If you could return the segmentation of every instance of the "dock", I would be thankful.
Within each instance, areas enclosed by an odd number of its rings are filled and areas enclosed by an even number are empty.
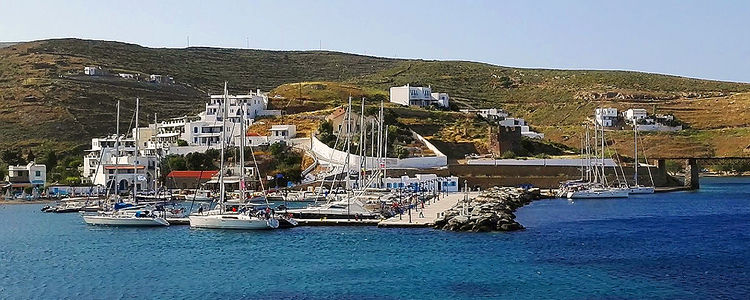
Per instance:
[[[420,204],[416,209],[412,208],[411,213],[411,220],[409,217],[409,212],[408,210],[401,214],[382,221],[378,223],[378,227],[430,227],[434,225],[435,221],[442,213],[451,208],[466,197],[466,194],[462,192],[456,192],[452,193],[448,193],[447,196],[441,195],[439,200],[435,201],[431,200],[429,204],[426,202],[423,209]],[[470,192],[468,196],[470,198],[476,197],[479,192]]]
[[[298,222],[299,226],[375,226],[382,220],[378,219],[366,219],[356,220],[354,218],[350,219],[294,219]]]

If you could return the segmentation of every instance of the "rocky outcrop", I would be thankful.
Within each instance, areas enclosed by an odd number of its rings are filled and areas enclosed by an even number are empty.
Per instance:
[[[522,225],[515,221],[516,217],[513,212],[518,208],[523,206],[534,200],[542,198],[539,189],[535,189],[525,190],[517,188],[504,187],[502,188],[495,187],[482,192],[475,198],[460,201],[453,207],[445,212],[434,222],[434,228],[439,229],[455,231],[490,232],[491,231],[511,231],[523,229]]]

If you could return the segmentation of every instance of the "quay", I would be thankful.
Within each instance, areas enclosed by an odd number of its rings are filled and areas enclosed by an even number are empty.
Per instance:
[[[463,192],[456,192],[452,193],[448,193],[447,196],[441,196],[440,200],[434,201],[431,200],[429,204],[426,201],[423,209],[420,204],[411,211],[411,219],[408,210],[402,214],[383,220],[376,225],[379,227],[430,227],[434,225],[435,221],[441,214],[454,206],[460,201],[467,197],[467,194]],[[468,192],[468,198],[470,199],[478,196],[479,192]]]
[[[298,222],[299,226],[375,226],[381,221],[377,219],[367,219],[357,220],[353,219],[294,219]]]

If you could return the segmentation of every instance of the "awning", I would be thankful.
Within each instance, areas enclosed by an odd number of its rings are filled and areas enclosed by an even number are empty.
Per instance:
[[[157,138],[161,138],[172,137],[178,136],[181,134],[176,132],[175,132],[173,133],[161,133],[156,135]]]

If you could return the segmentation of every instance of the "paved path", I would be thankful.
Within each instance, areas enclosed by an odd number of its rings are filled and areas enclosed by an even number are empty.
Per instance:
[[[465,197],[464,192],[455,192],[453,193],[448,193],[448,196],[440,195],[440,200],[433,203],[430,200],[430,204],[425,203],[425,208],[412,209],[411,214],[411,222],[409,222],[409,213],[407,209],[400,217],[398,215],[382,221],[377,225],[380,227],[428,227],[432,226],[441,213],[449,209]],[[469,192],[469,199],[477,196],[479,192]],[[423,212],[424,217],[420,217],[420,212]]]

